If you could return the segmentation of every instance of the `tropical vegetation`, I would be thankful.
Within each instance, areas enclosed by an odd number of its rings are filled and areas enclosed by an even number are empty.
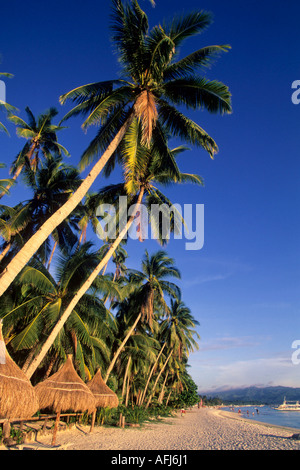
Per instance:
[[[180,172],[176,156],[187,150],[185,146],[169,147],[172,137],[180,138],[184,144],[195,145],[203,149],[213,158],[218,150],[216,142],[202,127],[182,112],[182,108],[222,114],[231,112],[230,92],[224,83],[202,77],[200,73],[215,57],[229,49],[227,45],[203,47],[180,59],[179,48],[186,39],[204,31],[211,22],[211,14],[201,11],[174,18],[172,22],[150,28],[148,18],[136,0],[112,0],[112,38],[121,66],[120,78],[79,86],[60,97],[61,104],[71,102],[75,105],[58,123],[58,110],[52,107],[35,118],[30,108],[26,108],[27,120],[20,119],[16,109],[3,104],[10,125],[15,125],[17,135],[27,141],[16,157],[11,159],[10,173],[0,179],[0,279],[0,317],[3,322],[5,342],[9,353],[35,385],[58,370],[69,353],[73,355],[77,371],[84,381],[91,380],[99,366],[105,381],[118,395],[124,414],[131,403],[131,419],[138,421],[149,408],[162,411],[163,407],[193,405],[198,401],[197,388],[188,371],[188,355],[198,347],[197,321],[182,297],[180,286],[180,271],[166,250],[169,234],[164,232],[164,221],[174,233],[184,221],[165,209],[173,206],[163,188],[173,184],[203,184],[201,176]],[[145,250],[139,269],[132,269],[126,245],[126,235],[140,214],[142,207],[147,211],[152,230],[162,247],[151,252]],[[82,155],[78,168],[64,160],[70,153],[58,140],[68,130],[60,124],[74,116],[83,116],[83,131],[96,124],[101,127]],[[116,233],[105,232],[101,245],[95,234],[101,232],[104,216],[96,211],[101,204],[109,204],[114,208]],[[117,184],[110,184],[96,192],[91,188],[101,172],[108,178],[118,164],[122,171],[122,180]],[[7,195],[25,187],[27,199],[9,207]],[[128,207],[134,208],[123,222],[118,203],[120,196],[126,196]],[[157,220],[150,216],[153,203],[162,208],[162,218]],[[81,172],[91,163],[92,168],[84,179]],[[137,239],[144,240],[141,226]],[[110,273],[111,260],[115,268]]]

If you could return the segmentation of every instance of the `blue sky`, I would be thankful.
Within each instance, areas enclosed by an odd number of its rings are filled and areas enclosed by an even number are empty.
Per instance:
[[[205,204],[205,244],[199,252],[184,250],[184,240],[171,240],[166,249],[175,259],[183,277],[180,283],[184,300],[200,324],[198,331],[201,337],[199,350],[190,356],[190,371],[201,392],[216,388],[258,384],[300,386],[300,366],[292,363],[292,341],[300,339],[299,300],[299,246],[300,106],[292,103],[292,81],[300,79],[299,52],[300,48],[299,25],[300,4],[295,0],[283,1],[258,1],[184,0],[158,0],[154,9],[147,0],[139,2],[148,14],[151,26],[174,14],[199,9],[208,10],[214,13],[214,23],[204,34],[185,43],[182,54],[210,44],[231,44],[232,50],[221,57],[207,73],[207,77],[220,80],[229,86],[233,99],[233,115],[220,117],[203,112],[190,112],[191,116],[217,141],[220,151],[213,162],[203,150],[193,149],[179,157],[180,170],[200,174],[205,180],[205,188],[187,185],[168,189],[167,193],[172,201],[182,204]],[[12,0],[1,6],[0,52],[2,56],[1,71],[13,73],[15,78],[6,81],[7,101],[19,108],[21,117],[25,118],[24,107],[29,106],[36,115],[53,106],[58,107],[60,119],[70,107],[58,105],[58,96],[81,84],[114,78],[118,75],[118,63],[112,51],[108,30],[110,2],[55,0],[46,7],[44,2],[29,0],[25,3]],[[60,140],[72,155],[70,162],[77,164],[81,154],[95,134],[95,128],[84,134],[80,128],[81,118],[68,121],[69,128],[60,134]],[[24,143],[16,137],[14,127],[8,124],[11,137],[0,134],[1,161],[9,164]],[[154,240],[143,243],[128,241],[129,267],[137,267],[146,247],[151,253],[160,248]],[[20,185],[5,202],[11,204],[28,195]],[[103,187],[109,181],[100,178],[94,188]],[[115,172],[109,182],[119,181],[119,173]]]

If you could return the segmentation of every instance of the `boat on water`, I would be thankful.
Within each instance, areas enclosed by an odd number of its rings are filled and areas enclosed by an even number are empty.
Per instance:
[[[300,411],[300,402],[298,401],[286,401],[286,399],[284,396],[284,400],[282,404],[275,408],[276,410],[283,411]]]

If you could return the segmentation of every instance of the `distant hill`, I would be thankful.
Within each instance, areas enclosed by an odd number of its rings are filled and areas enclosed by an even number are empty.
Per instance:
[[[293,401],[300,400],[300,388],[285,387],[281,386],[259,387],[252,386],[252,387],[243,388],[227,390],[219,390],[215,392],[209,392],[205,393],[206,396],[214,398],[218,397],[225,403],[266,404],[281,404],[285,396],[288,401]],[[201,392],[201,396],[205,395]]]

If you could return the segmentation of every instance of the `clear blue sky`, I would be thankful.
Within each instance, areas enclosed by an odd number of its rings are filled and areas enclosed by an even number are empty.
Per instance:
[[[167,190],[173,202],[205,205],[205,244],[201,251],[185,251],[183,241],[172,240],[166,250],[175,258],[182,275],[181,286],[184,300],[200,324],[198,331],[201,336],[200,350],[190,356],[190,371],[200,391],[217,387],[261,384],[300,386],[300,365],[292,365],[292,341],[300,339],[299,300],[299,245],[300,107],[291,103],[292,81],[300,79],[300,48],[299,25],[300,5],[298,1],[212,0],[158,1],[154,9],[147,0],[140,0],[140,4],[148,12],[151,26],[174,14],[199,9],[213,11],[215,23],[202,35],[185,43],[183,54],[209,44],[231,44],[232,50],[222,56],[207,73],[207,77],[221,80],[229,86],[233,96],[233,115],[221,117],[202,112],[190,114],[218,143],[220,151],[213,162],[204,151],[194,149],[180,156],[181,170],[199,174],[205,179],[205,189],[188,185]],[[7,102],[20,108],[20,116],[25,118],[24,108],[28,105],[36,115],[53,105],[59,109],[59,119],[70,108],[59,106],[58,96],[78,85],[116,77],[119,69],[116,58],[112,52],[108,29],[110,2],[91,0],[80,1],[54,0],[49,3],[31,0],[24,2],[12,0],[1,5],[0,51],[2,55],[1,71],[13,73],[15,77],[7,82]],[[85,134],[80,130],[81,118],[68,121],[69,129],[60,134],[60,139],[72,155],[71,162],[75,164],[94,135],[94,128]],[[24,143],[16,137],[14,127],[9,125],[11,139],[0,133],[1,161],[9,164]],[[159,248],[155,240],[142,243],[130,241],[128,245],[129,259],[127,264],[135,268],[146,247],[151,253]],[[6,202],[10,204],[25,196],[20,186]],[[109,183],[101,178],[94,189]],[[119,181],[117,172],[109,181]]]

